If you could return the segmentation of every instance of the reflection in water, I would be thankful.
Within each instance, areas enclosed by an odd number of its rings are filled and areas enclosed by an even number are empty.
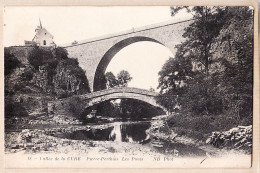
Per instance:
[[[150,142],[149,137],[146,133],[146,130],[151,127],[150,122],[140,122],[136,123],[136,122],[129,123],[115,122],[109,127],[102,129],[80,130],[69,133],[62,133],[56,134],[53,136],[64,138],[78,140],[84,140],[107,141],[128,142],[133,143],[145,143]],[[167,141],[159,141],[160,145],[154,145],[154,141],[151,146],[158,152],[168,155],[175,156],[183,157],[181,156],[205,156],[205,151],[200,149],[197,147],[180,143]]]
[[[59,137],[72,139],[77,140],[87,140],[108,141],[129,142],[141,142],[146,139],[148,138],[146,131],[150,126],[150,123],[143,123],[145,122],[140,123],[122,124],[121,122],[117,122],[112,125],[114,126],[103,129],[80,130],[71,133],[67,133],[59,135]]]

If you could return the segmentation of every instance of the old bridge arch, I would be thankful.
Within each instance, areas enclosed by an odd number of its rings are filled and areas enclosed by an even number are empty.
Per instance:
[[[104,89],[105,89],[105,80],[104,75],[107,68],[112,59],[116,56],[115,55],[128,46],[135,43],[140,42],[150,42],[161,45],[167,49],[168,49],[165,45],[158,41],[152,38],[147,37],[135,36],[137,37],[132,37],[122,40],[111,47],[104,55],[98,65],[96,70],[94,78],[93,89],[94,91],[98,91]]]

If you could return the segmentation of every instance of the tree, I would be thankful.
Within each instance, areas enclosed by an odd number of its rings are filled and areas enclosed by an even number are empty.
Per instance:
[[[117,75],[117,77],[115,77],[115,76],[112,72],[108,72],[105,74],[105,78],[107,83],[107,87],[109,88],[118,87],[126,87],[131,80],[132,78],[129,73],[128,71],[124,70],[120,71]]]
[[[4,55],[4,72],[5,76],[9,75],[13,70],[21,65],[21,63],[17,58],[17,57],[12,54],[6,49],[5,48]]]
[[[226,106],[225,105],[225,110],[230,113],[236,115],[238,122],[241,118],[250,117],[252,114],[252,107],[253,101],[252,97],[253,89],[253,14],[252,10],[247,7],[234,7],[229,9],[228,14],[233,17],[228,21],[230,22],[225,24],[216,40],[214,47],[215,57],[218,61],[220,65],[218,67],[223,70],[217,72],[220,80],[219,84],[216,90],[222,97],[223,102]]]
[[[101,103],[97,106],[97,115],[101,115],[116,116],[116,114],[118,114],[117,116],[122,116],[126,114],[124,113],[128,110],[126,105],[128,101],[124,100],[125,101],[121,100],[119,106],[114,104],[110,101],[108,101]],[[120,87],[126,87],[129,82],[130,82],[132,78],[127,70],[122,70],[117,74],[117,78],[112,72],[108,72],[105,74],[106,84],[107,88]],[[121,112],[118,110],[121,109]]]
[[[121,87],[126,87],[128,84],[132,79],[132,78],[129,73],[128,71],[124,70],[122,70],[122,72],[121,70],[117,76],[118,86]]]
[[[68,54],[67,50],[61,47],[57,47],[55,50],[55,57],[58,59],[67,59],[68,58]]]
[[[252,57],[252,23],[252,11],[247,7],[171,7],[172,15],[175,15],[179,10],[184,9],[193,14],[193,21],[185,30],[183,36],[187,40],[176,47],[177,51],[175,58],[169,59],[159,73],[159,80],[160,96],[158,100],[161,104],[166,106],[169,110],[174,110],[175,105],[180,104],[183,111],[191,112],[199,115],[204,114],[208,115],[219,114],[226,110],[230,110],[234,105],[239,106],[238,110],[245,108],[251,112],[252,102],[252,72],[253,66]],[[246,101],[249,105],[245,106]]]
[[[30,53],[28,59],[29,63],[37,70],[39,69],[39,66],[45,65],[49,62],[54,60],[54,57],[51,51],[46,49],[35,46],[31,52]]]
[[[112,72],[107,72],[105,75],[106,80],[107,82],[107,86],[108,88],[112,88],[116,86],[118,86],[118,81],[115,76]]]

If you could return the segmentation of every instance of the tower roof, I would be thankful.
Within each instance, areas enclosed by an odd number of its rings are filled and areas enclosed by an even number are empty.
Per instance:
[[[42,26],[40,18],[39,19],[39,26],[41,30],[42,28]]]

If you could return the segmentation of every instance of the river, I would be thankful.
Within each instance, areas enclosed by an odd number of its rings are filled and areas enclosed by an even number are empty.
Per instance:
[[[110,141],[111,143],[122,144],[127,143],[131,144],[131,143],[140,145],[140,147],[149,147],[159,153],[166,155],[174,155],[179,157],[184,156],[190,156],[194,157],[199,156],[197,157],[205,156],[206,152],[193,145],[190,145],[176,142],[164,141],[152,141],[149,134],[147,132],[151,126],[151,121],[128,121],[126,122],[121,122],[105,123],[102,127],[98,128],[93,128],[85,130],[78,130],[70,132],[54,134],[55,137],[66,139],[85,141],[96,141],[94,142],[103,141]]]

